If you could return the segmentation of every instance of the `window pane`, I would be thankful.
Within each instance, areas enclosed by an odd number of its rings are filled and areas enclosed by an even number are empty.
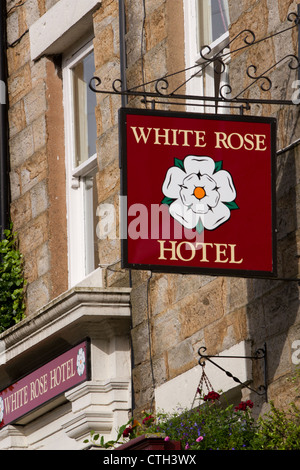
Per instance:
[[[85,223],[85,261],[86,274],[88,274],[94,270],[98,266],[99,262],[98,243],[98,239],[96,233],[97,220],[96,213],[97,208],[98,204],[98,197],[96,177],[94,174],[84,179],[85,191],[84,195],[85,197],[85,213],[84,217]]]
[[[203,45],[207,45],[215,41],[220,37],[226,32],[228,31],[229,17],[228,0],[198,0],[197,4],[198,10],[198,43],[200,49]]]
[[[88,85],[90,80],[95,75],[94,60],[94,53],[92,52],[87,56],[72,69],[73,75],[74,105],[74,123],[75,127],[74,131],[75,135],[75,166],[80,165],[90,157],[96,153],[96,121],[95,117],[96,97],[95,93],[91,91]]]
[[[228,9],[227,0],[211,0],[212,35],[212,41],[214,41],[224,34],[228,29]]]

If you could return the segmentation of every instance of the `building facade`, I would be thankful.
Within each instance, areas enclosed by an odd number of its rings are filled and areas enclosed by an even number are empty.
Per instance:
[[[205,369],[215,389],[226,391],[233,402],[250,397],[254,402],[257,416],[266,411],[270,400],[285,408],[295,392],[291,379],[300,360],[298,218],[299,154],[298,5],[292,0],[215,1],[195,0],[7,0],[5,11],[6,37],[1,53],[7,64],[2,83],[8,98],[1,96],[1,108],[7,115],[7,169],[4,175],[9,181],[9,190],[2,185],[1,199],[7,197],[10,216],[23,258],[26,283],[26,318],[1,334],[0,377],[2,423],[0,449],[85,449],[84,441],[92,429],[110,439],[132,414],[138,417],[143,409],[172,411],[177,405],[191,407],[202,371],[199,361],[199,350],[210,356],[230,356],[216,362],[241,381],[234,380],[207,359]],[[119,108],[193,113],[220,117],[233,116],[276,119],[276,133],[271,136],[276,170],[274,206],[275,276],[218,271],[208,273],[200,269],[194,272],[124,267],[122,244],[122,227],[124,174],[122,169]],[[65,389],[49,396],[50,382],[41,381],[43,366],[49,374],[54,360],[62,358],[59,370],[62,374],[65,354],[83,343],[87,346],[85,357],[88,375],[69,386],[65,372]],[[264,199],[262,179],[256,179],[248,200],[260,193]],[[17,385],[23,379],[29,388],[21,401]],[[249,251],[259,245],[256,226],[249,244]],[[149,179],[143,168],[141,152],[141,166],[137,173],[147,186]],[[259,205],[256,209],[262,230],[264,216]],[[25,404],[39,396],[42,400],[25,409]],[[243,145],[232,140],[230,145],[237,150]],[[261,151],[261,141],[256,140],[256,151]],[[249,120],[249,135],[255,133]],[[257,361],[256,351],[264,351]]]

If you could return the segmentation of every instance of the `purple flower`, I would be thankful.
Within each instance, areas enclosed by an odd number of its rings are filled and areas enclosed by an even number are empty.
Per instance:
[[[203,436],[199,436],[196,440],[196,442],[201,442],[203,440]]]

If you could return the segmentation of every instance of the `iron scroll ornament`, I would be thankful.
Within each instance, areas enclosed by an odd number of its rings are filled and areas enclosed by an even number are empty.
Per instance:
[[[254,356],[221,356],[219,355],[215,356],[202,354],[207,350],[204,346],[199,348],[198,353],[200,357],[198,361],[200,366],[204,367],[206,359],[208,361],[221,370],[229,377],[239,384],[258,395],[265,397],[265,401],[268,402],[267,391],[267,351],[266,344],[264,344],[264,347],[259,349],[255,352]],[[242,382],[239,378],[235,377],[230,371],[228,371],[215,362],[211,360],[211,358],[226,359],[226,358],[235,359],[239,359],[264,360],[264,385],[260,385],[257,390],[252,388],[247,384]]]
[[[238,101],[240,96],[250,89],[253,85],[259,81],[261,81],[260,88],[263,92],[269,91],[272,87],[272,81],[267,75],[270,71],[280,64],[287,60],[288,64],[288,67],[293,70],[300,69],[300,62],[298,57],[292,54],[288,54],[288,55],[278,61],[266,70],[257,76],[257,68],[254,64],[247,67],[246,73],[249,78],[253,81],[233,98],[229,99],[229,101]],[[232,95],[232,87],[228,84],[223,84],[220,89],[220,95],[223,99],[227,101],[226,94]],[[262,100],[248,100],[254,103],[260,103]],[[273,102],[273,99],[268,101]],[[286,102],[283,104],[287,104]]]
[[[240,32],[232,39],[225,44],[220,51],[213,55],[210,46],[206,45],[201,48],[199,62],[192,66],[164,76],[144,83],[128,89],[124,89],[124,84],[120,78],[113,81],[111,90],[100,90],[101,80],[98,76],[92,77],[89,83],[89,87],[93,92],[98,93],[140,97],[142,103],[150,102],[154,108],[156,103],[164,103],[186,105],[186,104],[202,106],[205,104],[209,106],[239,108],[242,115],[244,110],[249,110],[252,104],[296,105],[299,101],[284,99],[272,99],[250,98],[243,96],[254,85],[260,83],[260,88],[262,92],[270,91],[272,87],[272,81],[268,75],[273,70],[280,64],[287,62],[288,66],[291,70],[298,70],[298,77],[300,77],[300,58],[293,54],[288,54],[277,61],[266,70],[258,74],[258,67],[253,64],[249,65],[246,71],[246,75],[252,81],[243,90],[232,96],[232,86],[228,83],[222,84],[219,88],[219,92],[218,96],[202,96],[179,93],[179,90],[186,85],[189,81],[203,73],[208,66],[213,66],[217,74],[221,74],[225,68],[224,62],[229,55],[233,56],[235,54],[297,27],[299,31],[299,43],[300,41],[300,3],[298,6],[298,13],[292,12],[287,16],[287,21],[294,24],[282,30],[260,39],[256,39],[255,33],[249,29],[245,29]],[[184,74],[186,78],[186,72],[193,71],[190,77],[186,79],[172,91],[169,91],[169,79],[176,75]],[[235,48],[233,47],[238,40],[242,40],[242,45]],[[176,101],[170,103],[171,99]]]

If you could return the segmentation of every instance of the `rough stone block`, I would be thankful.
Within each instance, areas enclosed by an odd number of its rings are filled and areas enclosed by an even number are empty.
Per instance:
[[[11,168],[14,169],[18,167],[24,163],[34,152],[33,130],[32,127],[27,127],[24,129],[14,137],[10,141],[10,148]]]
[[[117,125],[107,132],[100,137],[97,141],[97,149],[99,165],[99,169],[102,171],[109,165],[119,160],[119,151],[117,135]]]
[[[36,21],[39,19],[40,15],[39,4],[40,2],[37,0],[29,0],[24,4],[26,19],[26,23],[28,28]]]
[[[30,92],[31,88],[31,72],[29,63],[26,63],[21,69],[17,70],[17,72],[10,76],[8,80],[8,86],[9,102],[10,106],[11,106],[26,95],[26,94]]]
[[[16,10],[7,16],[7,40],[8,44],[11,44],[19,38],[19,24],[18,11]],[[13,7],[12,5],[11,8]]]
[[[31,217],[31,204],[30,197],[29,193],[25,193],[22,197],[20,197],[14,201],[11,205],[11,216],[14,226],[14,230],[18,231],[22,227],[30,221]]]
[[[108,24],[99,34],[94,41],[95,65],[96,69],[103,66],[106,63],[111,60],[111,59],[114,54],[114,32],[113,28],[111,24]]]
[[[49,203],[48,198],[48,193],[47,182],[46,180],[42,180],[34,186],[33,187],[30,192],[31,199],[32,215],[33,219],[39,215],[48,208]]]
[[[51,264],[50,253],[48,243],[48,241],[37,248],[36,253],[37,274],[39,277],[44,275],[45,274],[50,270]]]
[[[163,4],[155,9],[147,18],[145,23],[146,43],[146,49],[149,50],[153,48],[164,39],[166,38],[167,34],[166,22],[165,11],[165,5]]]
[[[24,97],[24,106],[25,110],[26,122],[28,125],[35,121],[39,116],[47,111],[47,104],[45,90],[45,84],[40,81],[33,89],[33,90]]]
[[[168,361],[169,379],[170,379],[188,370],[196,365],[196,359],[194,356],[194,352],[191,343],[190,339],[181,342],[168,351]]]
[[[150,308],[147,301],[148,299],[148,283],[146,282],[133,287],[131,294],[131,302],[132,308],[135,314],[132,320],[133,322],[133,328],[144,321],[147,318],[148,308]],[[151,312],[152,310],[152,302],[151,304]]]
[[[145,321],[140,324],[133,329],[131,333],[133,342],[135,346],[134,347],[134,359],[135,365],[142,363],[148,360],[150,356],[149,353],[149,343],[147,339],[149,338],[149,326],[147,321]],[[142,337],[144,339],[141,341]]]
[[[26,63],[30,61],[30,51],[29,36],[27,33],[18,44],[17,42],[14,46],[7,49],[8,69],[9,75],[13,74],[23,67]]]
[[[20,195],[20,186],[21,188],[20,180],[20,176],[18,171],[11,171],[10,174],[10,190],[11,200],[13,201],[19,197]]]
[[[9,120],[9,134],[11,138],[12,138],[26,127],[26,121],[24,108],[24,104],[23,100],[21,100],[8,110]]]
[[[25,257],[24,262],[24,277],[26,280],[28,285],[36,280],[38,276],[37,273],[36,255],[34,251]]]
[[[43,148],[46,145],[47,141],[47,130],[46,119],[44,115],[42,115],[32,123],[33,133],[34,147],[34,151],[36,152]]]
[[[48,278],[44,276],[29,284],[27,288],[27,310],[28,314],[35,313],[39,309],[48,303],[50,299],[50,288]]]
[[[222,279],[220,278],[202,287],[201,291],[186,296],[182,301],[177,303],[175,308],[179,310],[178,316],[181,330],[180,335],[182,339],[186,338],[194,334],[198,330],[203,328],[208,325],[213,323],[222,317],[224,313],[222,283]]]
[[[175,307],[164,312],[160,315],[157,315],[152,321],[153,354],[156,357],[171,348],[175,344],[179,343],[181,336],[181,329],[180,312],[177,305]]]
[[[229,314],[206,326],[204,330],[205,344],[209,351],[209,354],[213,354],[229,348],[242,341],[247,337],[247,312],[246,308],[241,308]]]
[[[47,222],[48,224],[47,215],[44,213],[32,221],[19,233],[20,241],[20,251],[25,255],[31,252],[44,243],[47,239]]]
[[[47,157],[46,150],[45,148],[40,151],[32,155],[32,157],[25,162],[20,169],[21,185],[21,193],[23,194],[30,189],[36,184],[40,181],[47,177]]]

